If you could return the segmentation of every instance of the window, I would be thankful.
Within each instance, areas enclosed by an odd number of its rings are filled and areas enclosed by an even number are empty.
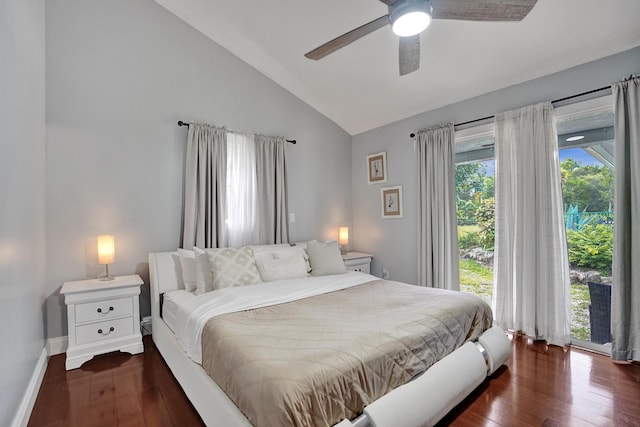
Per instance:
[[[610,328],[611,276],[613,241],[614,152],[613,147],[614,132],[613,127],[614,114],[611,96],[607,96],[556,109],[556,120],[562,178],[568,250],[571,270],[571,334],[573,343],[590,349],[608,352],[607,346],[611,341]]]
[[[253,135],[227,132],[227,164],[226,187],[226,217],[225,221],[227,229],[228,243],[229,247],[236,247],[257,242],[259,238],[258,211],[255,142]]]
[[[613,109],[611,97],[607,96],[555,108],[565,210],[565,222],[571,272],[571,324],[572,340],[576,345],[607,352],[605,345],[610,341],[610,282],[613,241],[613,179],[614,175],[613,138]],[[491,303],[493,276],[494,198],[494,174],[495,173],[493,123],[456,132],[456,183],[461,290],[475,294]]]
[[[460,286],[462,291],[476,294],[491,304],[493,282],[494,215],[495,204],[494,195],[494,170],[495,170],[493,124],[456,132],[456,203],[458,223],[458,236],[460,260]]]

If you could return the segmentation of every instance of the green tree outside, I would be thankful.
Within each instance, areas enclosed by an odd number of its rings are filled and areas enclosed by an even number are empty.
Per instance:
[[[460,234],[460,247],[466,249],[477,247],[492,250],[494,245],[495,231],[495,208],[494,193],[495,181],[494,176],[488,176],[485,167],[479,162],[456,165],[456,186],[458,222],[459,226],[474,226],[473,230]],[[565,206],[579,207],[579,212],[610,212],[613,205],[613,170],[605,166],[584,165],[572,159],[566,159],[560,163],[561,169],[563,197]],[[604,274],[608,274],[611,268],[612,224],[603,224],[597,218],[582,229],[566,231],[571,266],[597,270]]]
[[[613,205],[613,191],[614,171],[606,166],[582,165],[578,162],[572,159],[567,159],[560,163],[563,189],[563,197],[565,206],[576,205],[582,210],[586,208],[590,212],[601,212],[611,210]]]

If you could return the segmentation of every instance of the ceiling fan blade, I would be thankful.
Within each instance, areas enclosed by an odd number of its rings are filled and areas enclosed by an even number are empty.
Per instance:
[[[402,76],[418,70],[420,65],[420,34],[407,37],[399,37],[399,63],[400,75]]]
[[[389,18],[387,14],[344,34],[305,54],[305,57],[315,60],[318,60],[333,52],[379,29],[389,24]]]
[[[522,21],[535,5],[538,0],[433,0],[432,3],[433,10],[432,19],[446,19],[480,21]]]

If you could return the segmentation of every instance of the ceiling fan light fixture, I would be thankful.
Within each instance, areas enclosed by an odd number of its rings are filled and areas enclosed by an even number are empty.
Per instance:
[[[431,21],[431,2],[428,0],[408,0],[404,1],[398,1],[389,7],[389,15],[392,25],[392,29],[395,34],[401,37],[409,37],[420,33],[428,27]]]

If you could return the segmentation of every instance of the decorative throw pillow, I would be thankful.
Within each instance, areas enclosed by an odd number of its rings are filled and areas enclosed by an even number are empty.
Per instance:
[[[213,280],[209,263],[209,259],[206,251],[195,246],[193,249],[196,261],[196,282],[197,286],[195,292],[196,296],[197,295],[213,290]]]
[[[337,241],[330,241],[322,243],[320,242],[312,241],[307,243],[307,252],[309,256],[311,268],[311,275],[317,276],[346,273],[346,268],[344,262],[340,253],[340,249]]]
[[[213,280],[213,290],[236,286],[241,286],[262,283],[260,275],[255,262],[252,246],[245,246],[240,248],[228,248],[208,249],[209,264]]]
[[[257,266],[263,281],[266,282],[277,280],[300,278],[308,277],[307,263],[301,254],[295,254],[286,258],[272,259],[268,259],[256,261]]]
[[[295,255],[299,255],[302,256],[305,262],[308,274],[311,270],[309,262],[309,257],[306,251],[302,248],[295,246],[288,246],[286,247],[278,247],[273,250],[273,254],[276,259],[282,259],[291,257]]]
[[[197,288],[196,261],[196,257],[194,252],[190,250],[178,249],[178,253],[180,261],[182,273],[182,277],[185,290],[189,292],[195,292]]]

